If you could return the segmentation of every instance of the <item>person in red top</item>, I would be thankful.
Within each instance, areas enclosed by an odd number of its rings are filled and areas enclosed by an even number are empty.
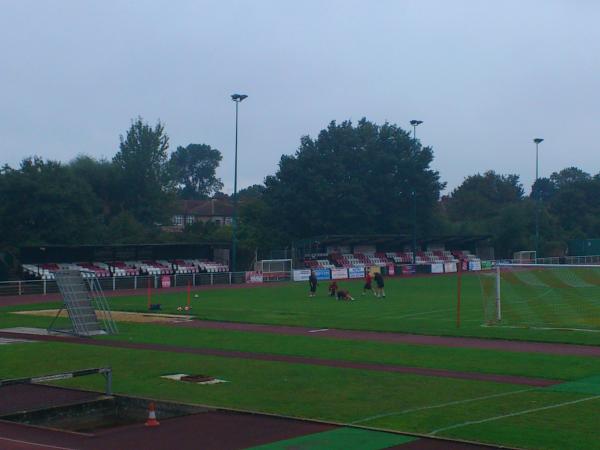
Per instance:
[[[365,282],[362,295],[364,296],[366,294],[367,290],[371,291],[373,294],[372,287],[372,277],[369,271],[367,271],[365,277]]]
[[[329,285],[328,289],[331,297],[335,297],[338,289],[338,286],[336,281],[332,281]]]

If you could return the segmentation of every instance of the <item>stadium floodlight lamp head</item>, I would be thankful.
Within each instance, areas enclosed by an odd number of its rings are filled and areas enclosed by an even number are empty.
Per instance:
[[[541,138],[534,138],[534,140],[533,140],[535,144],[539,144],[545,140]]]
[[[234,102],[240,102],[247,98],[248,96],[249,95],[239,94],[234,94],[230,96]]]
[[[423,121],[419,120],[411,120],[410,123],[412,126],[417,126],[423,123]]]

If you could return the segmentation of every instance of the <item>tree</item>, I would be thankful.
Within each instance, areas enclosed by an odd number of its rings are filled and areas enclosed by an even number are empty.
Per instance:
[[[43,160],[37,157],[23,159],[19,169],[15,169],[5,166],[0,173],[0,239],[3,243],[15,246],[45,244],[79,244],[95,242],[102,231],[100,202],[88,184],[73,175],[71,171],[57,162]]]
[[[219,191],[223,187],[223,183],[216,176],[215,172],[222,158],[220,151],[205,144],[190,144],[186,147],[178,147],[176,151],[172,153],[169,162],[169,168],[170,176],[177,187],[179,196],[184,199],[196,199],[207,198],[214,193]]]
[[[507,205],[517,203],[523,198],[524,191],[517,174],[501,175],[491,171],[487,171],[483,175],[479,174],[468,176],[459,187],[453,190],[446,203],[446,207],[450,218],[455,221],[481,221],[499,214],[502,208]]]
[[[90,156],[84,155],[80,155],[73,159],[67,166],[74,175],[84,182],[88,183],[102,204],[102,209],[106,222],[111,217],[119,213],[122,209],[122,184],[121,173],[116,165],[110,161],[103,159],[98,160]]]
[[[238,191],[238,199],[243,200],[257,199],[261,198],[265,191],[265,186],[263,185],[255,184]]]
[[[107,227],[105,241],[108,243],[114,243],[118,244],[131,243],[131,244],[145,242],[145,240],[148,235],[146,228],[139,222],[128,211],[124,211],[111,219]]]
[[[113,162],[120,171],[122,180],[121,191],[123,202],[123,208],[131,212],[136,219],[145,224],[153,224],[164,219],[169,215],[166,206],[168,202],[167,193],[169,189],[168,178],[166,172],[167,152],[169,145],[169,137],[165,134],[163,125],[159,120],[153,128],[138,117],[131,125],[125,136],[120,135],[120,151],[113,157]]]
[[[406,132],[395,125],[386,123],[380,126],[363,119],[354,126],[349,120],[339,124],[332,122],[314,139],[307,136],[301,138],[300,149],[293,155],[282,155],[276,175],[266,177],[263,198],[266,209],[265,214],[272,220],[271,228],[284,230],[286,238],[297,238],[326,233],[382,233],[409,232],[411,223],[410,208],[413,189],[418,199],[418,215],[420,231],[425,235],[432,227],[432,213],[444,184],[440,182],[438,172],[429,168],[434,155],[430,147],[423,147]]]
[[[600,179],[589,174],[575,167],[570,167],[554,173],[549,177],[555,191],[547,206],[564,231],[562,234],[564,239],[586,236],[594,236],[600,232],[600,197]]]

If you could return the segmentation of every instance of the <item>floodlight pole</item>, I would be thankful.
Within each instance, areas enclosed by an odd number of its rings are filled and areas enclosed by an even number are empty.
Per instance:
[[[538,184],[539,174],[539,145],[544,139],[540,138],[536,138],[532,141],[536,144],[536,158],[535,181],[534,185],[535,187],[535,241],[536,263],[539,256],[539,220],[540,198],[540,192]]]
[[[420,120],[411,120],[410,123],[413,127],[413,138],[416,142],[416,127],[424,122]]]
[[[238,155],[238,107],[240,102],[247,98],[247,95],[239,94],[234,94],[230,97],[235,103],[236,107],[235,120],[235,150],[234,173],[234,182],[233,205],[232,230],[232,246],[230,272],[236,272],[237,246],[237,205],[238,201],[237,194],[237,177]]]
[[[413,186],[411,194],[412,200],[412,226],[412,262],[414,266],[416,263],[416,234],[417,230],[416,215],[416,192],[414,186]],[[416,127],[424,122],[420,120],[411,120],[410,123],[413,127],[413,139],[416,145]]]
[[[414,266],[416,263],[416,232],[417,228],[416,217],[416,193],[414,187],[411,193],[412,201],[412,222],[413,226],[412,231],[412,262]]]

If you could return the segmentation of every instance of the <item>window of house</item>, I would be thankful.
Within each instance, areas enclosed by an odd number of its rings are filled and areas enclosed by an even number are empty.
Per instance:
[[[173,224],[175,225],[179,225],[179,226],[183,225],[183,216],[181,215],[176,215],[174,216],[173,217]]]
[[[230,217],[226,217],[225,220],[225,224],[227,225],[231,225],[232,223],[232,218]]]
[[[186,224],[190,225],[194,223],[195,219],[194,221],[194,216],[187,216],[186,219]]]
[[[215,219],[214,222],[215,223],[220,226],[221,224],[221,219]]]

